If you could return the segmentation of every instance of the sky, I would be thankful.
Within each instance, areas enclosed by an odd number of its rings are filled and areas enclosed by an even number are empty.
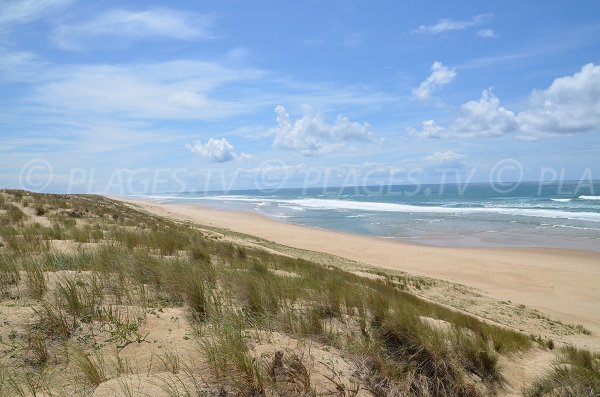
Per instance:
[[[385,184],[474,182],[522,180],[600,179],[600,3],[596,1],[352,1],[192,1],[0,0],[0,186],[52,192],[126,194],[203,190]]]

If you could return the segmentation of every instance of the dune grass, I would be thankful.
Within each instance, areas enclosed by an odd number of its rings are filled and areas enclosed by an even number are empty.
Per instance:
[[[97,386],[108,379],[104,369],[105,362],[104,357],[98,353],[90,354],[78,349],[72,349],[71,356],[78,370],[87,383],[93,386]]]
[[[595,396],[599,395],[600,387],[600,354],[568,346],[562,348],[552,370],[529,387],[524,390],[525,397],[552,397],[556,396],[565,397],[588,396]]]
[[[521,333],[486,323],[468,315],[419,298],[405,291],[403,280],[385,275],[376,279],[364,278],[343,270],[300,259],[274,254],[258,248],[242,247],[205,234],[191,225],[152,216],[106,198],[90,196],[46,195],[0,190],[1,208],[17,208],[0,213],[0,234],[4,247],[0,248],[0,292],[21,284],[21,271],[29,295],[34,300],[38,333],[31,338],[31,346],[38,351],[38,366],[52,359],[55,350],[39,343],[39,335],[46,335],[51,344],[74,345],[78,341],[97,337],[84,334],[89,330],[104,335],[104,341],[121,350],[131,344],[144,343],[146,335],[141,331],[147,313],[166,307],[185,307],[200,337],[201,351],[217,380],[240,396],[260,396],[281,388],[269,376],[269,369],[250,353],[249,334],[253,331],[281,332],[297,339],[306,339],[340,350],[360,368],[360,378],[374,395],[455,396],[476,396],[493,394],[502,387],[503,379],[497,356],[532,348],[532,339]],[[71,349],[77,367],[92,386],[106,379],[97,356]],[[43,214],[30,218],[15,205],[24,199],[34,208],[43,208]],[[172,372],[178,372],[181,365],[173,354],[165,353],[161,362]],[[76,248],[65,250],[55,248],[56,240],[76,244]],[[34,219],[41,215],[51,221],[51,226],[43,226]],[[438,328],[422,318],[433,319],[447,325]],[[48,280],[49,273],[54,276],[51,291]],[[138,309],[123,312],[122,305]]]

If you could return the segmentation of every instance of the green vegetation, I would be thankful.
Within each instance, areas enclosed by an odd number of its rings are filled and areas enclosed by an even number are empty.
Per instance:
[[[565,347],[561,349],[560,354],[555,363],[553,370],[542,378],[538,380],[530,387],[525,390],[524,394],[528,397],[542,397],[559,396],[563,397],[590,396],[595,396],[599,394],[600,388],[600,354],[578,349],[573,347]]]
[[[0,289],[3,299],[26,299],[34,314],[34,323],[24,337],[28,343],[13,342],[5,355],[3,377],[9,367],[11,390],[28,390],[34,372],[42,374],[50,362],[54,368],[70,368],[91,387],[83,395],[115,374],[123,373],[120,353],[133,345],[149,345],[144,325],[150,315],[158,317],[165,308],[185,308],[198,346],[198,360],[208,363],[212,376],[202,380],[214,390],[228,391],[240,396],[287,395],[317,396],[317,387],[311,384],[309,369],[299,356],[276,354],[273,362],[267,362],[253,351],[253,339],[261,332],[282,334],[299,341],[310,341],[342,353],[354,366],[360,387],[377,396],[478,396],[495,394],[504,384],[498,356],[531,349],[532,338],[514,331],[485,323],[471,316],[419,298],[405,291],[406,281],[398,277],[363,278],[340,269],[255,248],[239,246],[186,224],[152,216],[106,198],[91,196],[45,195],[4,190],[0,195]],[[573,390],[600,390],[598,379],[598,357],[585,352],[564,350],[569,366],[534,385],[528,395],[544,396],[567,376],[573,377]],[[183,387],[192,395],[200,395],[202,387],[194,367],[183,367],[176,352],[165,348],[155,361],[174,375],[185,371],[186,381],[168,378],[161,387],[176,396]],[[339,396],[355,395],[352,388],[328,375]],[[108,346],[115,349],[118,359],[113,366],[98,352]],[[36,388],[54,396],[56,384],[44,383],[38,375]],[[272,372],[279,366],[289,371],[285,383]],[[18,205],[25,200],[35,211],[28,217]],[[24,362],[25,350],[32,351],[33,357]],[[39,223],[35,220],[43,216],[49,222]]]

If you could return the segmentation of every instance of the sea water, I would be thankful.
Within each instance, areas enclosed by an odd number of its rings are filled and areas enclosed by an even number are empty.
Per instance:
[[[334,230],[433,245],[492,247],[551,247],[581,249],[600,251],[600,181],[551,183],[527,182],[506,186],[483,184],[346,187],[281,189],[275,191],[255,190],[243,190],[223,192],[190,192],[146,196],[157,201],[172,203],[194,203],[226,210],[252,211],[286,222]]]

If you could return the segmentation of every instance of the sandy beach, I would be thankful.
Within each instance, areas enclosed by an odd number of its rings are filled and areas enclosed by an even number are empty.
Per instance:
[[[600,253],[574,250],[537,248],[454,248],[416,245],[393,240],[344,233],[284,223],[253,213],[215,210],[197,205],[167,204],[136,200],[124,200],[155,214],[181,220],[191,221],[205,225],[218,227],[255,236],[281,244],[297,248],[328,253],[376,266],[454,282],[478,289],[495,299],[526,305],[562,321],[577,324],[582,324],[594,334],[600,333]]]

